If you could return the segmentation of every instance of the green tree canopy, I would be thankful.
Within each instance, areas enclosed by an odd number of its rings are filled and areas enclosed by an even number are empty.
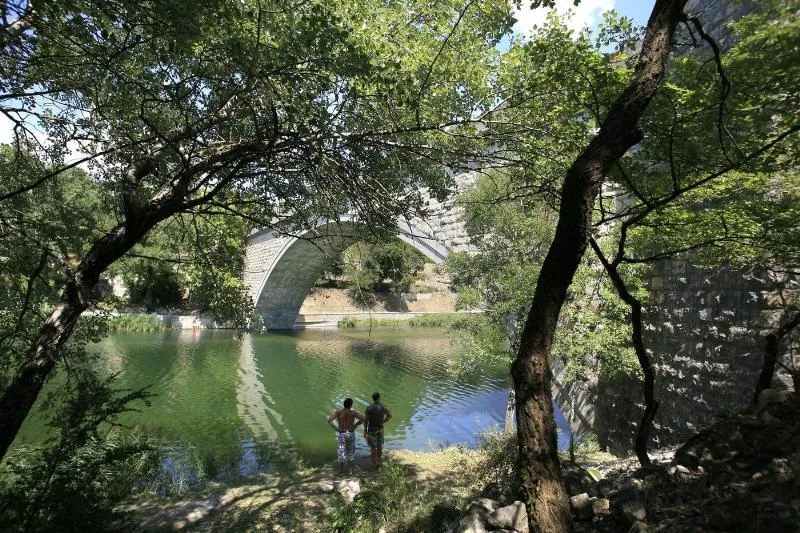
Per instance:
[[[384,228],[401,215],[424,214],[423,190],[443,197],[452,182],[443,165],[454,167],[488,142],[474,134],[476,121],[495,104],[488,74],[498,54],[494,47],[513,23],[508,4],[494,0],[384,3],[354,0],[332,3],[319,0],[286,3],[269,0],[190,2],[72,0],[57,2],[3,4],[7,24],[0,43],[0,112],[16,125],[10,168],[28,168],[24,182],[0,183],[0,203],[3,209],[82,163],[102,197],[107,224],[92,228],[82,251],[62,260],[47,282],[59,287],[51,307],[25,339],[23,361],[0,399],[0,449],[4,454],[85,309],[98,299],[97,284],[107,268],[134,248],[150,230],[172,217],[223,214],[240,216],[255,226],[271,226],[283,221],[291,227],[321,216],[335,218],[347,210],[369,225]],[[12,311],[17,323],[31,317]],[[5,227],[19,236],[21,227]]]

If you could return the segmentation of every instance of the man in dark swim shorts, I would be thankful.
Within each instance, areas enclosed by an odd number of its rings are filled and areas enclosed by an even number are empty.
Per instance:
[[[384,423],[388,422],[392,416],[388,408],[380,402],[380,394],[376,392],[372,394],[373,403],[365,410],[365,438],[370,445],[372,466],[376,470],[380,471],[382,462],[382,449],[384,442]]]
[[[339,475],[343,475],[345,460],[348,464],[349,475],[353,474],[353,465],[355,454],[355,428],[365,421],[363,416],[355,410],[351,409],[353,401],[350,397],[344,400],[344,409],[336,410],[332,415],[328,417],[328,423],[337,433],[337,454],[339,465]],[[337,425],[332,424],[335,418],[337,421]]]

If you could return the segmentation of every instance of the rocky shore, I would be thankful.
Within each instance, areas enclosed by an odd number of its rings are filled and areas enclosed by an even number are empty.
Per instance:
[[[741,413],[723,420],[692,437],[681,447],[659,450],[651,455],[653,465],[640,469],[635,457],[596,464],[565,465],[565,478],[577,532],[653,532],[690,533],[706,531],[780,533],[800,530],[800,397],[785,397],[784,401],[765,405],[759,410]],[[481,533],[489,531],[528,531],[524,506],[515,500],[511,489],[490,485],[466,507],[464,515],[452,531],[459,533]]]

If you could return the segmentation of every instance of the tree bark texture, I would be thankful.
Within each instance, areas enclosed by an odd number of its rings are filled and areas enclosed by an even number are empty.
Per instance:
[[[638,122],[661,82],[670,51],[674,31],[680,19],[686,0],[657,0],[650,17],[633,77],[609,111],[598,133],[567,171],[562,189],[558,222],[555,235],[541,268],[532,303],[522,335],[519,353],[512,366],[516,396],[522,493],[527,506],[530,530],[543,533],[568,531],[571,527],[571,517],[557,453],[557,434],[553,417],[549,355],[560,311],[566,297],[566,293],[585,250],[590,232],[592,210],[603,178],[614,163],[642,137]]]
[[[758,397],[762,391],[771,388],[780,344],[784,337],[800,324],[800,312],[795,312],[795,315],[781,326],[766,336],[766,342],[764,359],[753,399],[755,405],[758,401]]]

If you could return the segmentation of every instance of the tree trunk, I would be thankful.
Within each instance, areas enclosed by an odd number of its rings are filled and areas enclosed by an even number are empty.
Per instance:
[[[778,352],[780,343],[784,337],[800,324],[800,312],[796,312],[793,317],[777,329],[766,336],[765,354],[764,359],[753,399],[755,405],[758,401],[758,397],[762,391],[771,387],[776,363],[778,359]]]
[[[552,409],[549,355],[558,318],[569,286],[586,248],[590,230],[592,210],[603,178],[612,165],[631,147],[641,139],[638,121],[652,98],[662,78],[671,46],[672,35],[681,16],[685,0],[657,0],[649,20],[638,61],[631,81],[611,108],[598,133],[567,171],[562,190],[558,223],[555,235],[541,269],[532,303],[522,335],[519,353],[512,366],[516,394],[522,492],[527,504],[530,530],[544,533],[568,531],[571,526],[570,511],[557,453],[557,435]]]
[[[643,374],[643,397],[645,405],[645,410],[640,421],[635,439],[634,449],[641,466],[645,467],[651,464],[647,451],[648,444],[653,421],[658,410],[659,404],[654,397],[654,389],[655,373],[651,362],[646,352],[643,338],[642,309],[641,302],[630,293],[617,268],[618,258],[612,263],[609,262],[594,239],[590,237],[590,243],[595,253],[603,265],[620,297],[631,308],[632,343]],[[619,245],[624,249],[624,244]]]
[[[36,339],[27,350],[26,357],[9,386],[3,392],[0,402],[0,460],[5,456],[50,373],[56,365],[62,349],[69,339],[82,312],[88,308],[96,285],[105,269],[129,250],[158,222],[174,213],[180,206],[164,204],[146,211],[141,211],[97,241],[83,257],[73,276],[66,281],[60,304],[52,311],[40,329]]]
[[[42,327],[36,340],[29,349],[27,358],[0,399],[0,458],[4,457],[37,397],[47,377],[54,367],[57,359],[57,355],[72,333],[79,317],[85,308],[79,302],[72,301],[61,304],[52,311]]]

